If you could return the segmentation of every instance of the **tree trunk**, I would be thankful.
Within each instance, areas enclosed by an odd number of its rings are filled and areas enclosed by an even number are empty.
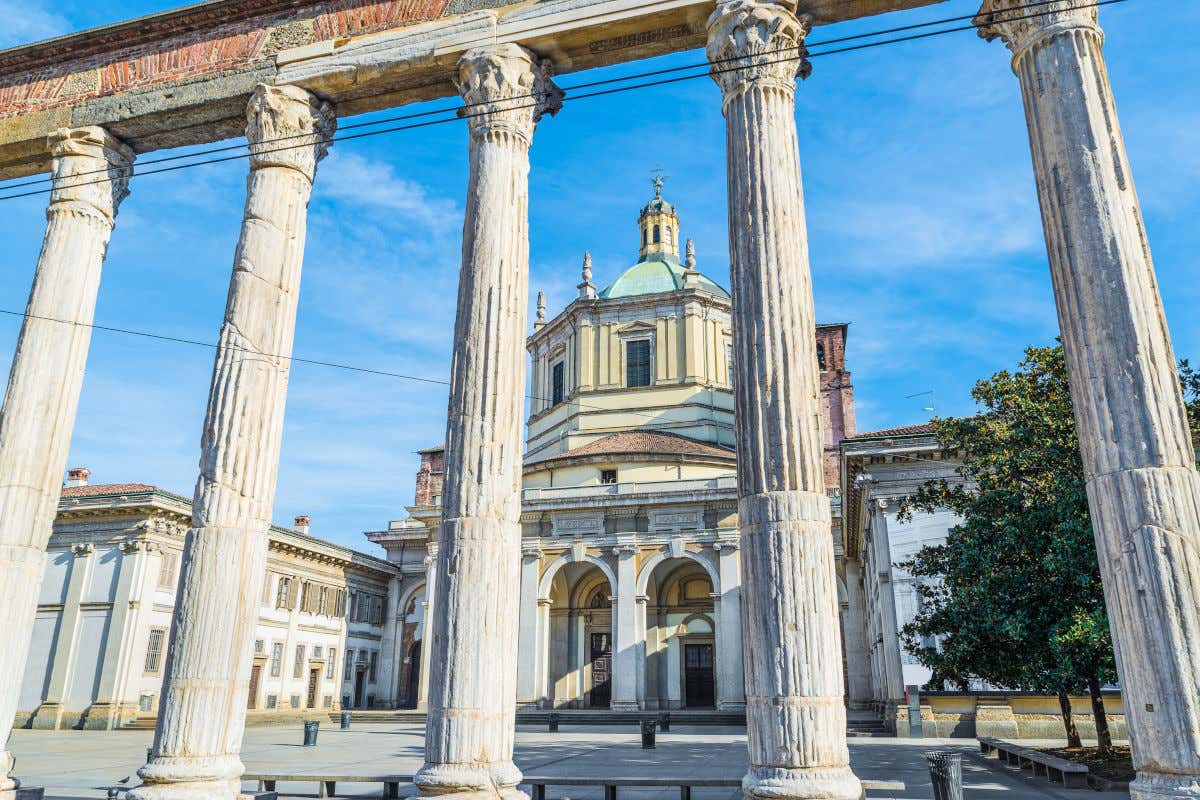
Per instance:
[[[1073,718],[1073,714],[1068,694],[1064,691],[1060,691],[1058,696],[1062,718],[1068,741],[1068,747],[1074,748],[1078,748],[1082,746],[1080,736],[1077,727]]]
[[[1095,674],[1091,674],[1088,680],[1093,714],[1095,722],[1098,746],[1101,751],[1108,752],[1112,750],[1112,740],[1107,721],[1103,699],[1099,682]]]

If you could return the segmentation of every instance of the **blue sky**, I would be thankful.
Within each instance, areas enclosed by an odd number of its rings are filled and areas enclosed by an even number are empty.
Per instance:
[[[813,60],[814,75],[798,88],[797,111],[818,319],[851,322],[849,348],[860,431],[924,421],[926,398],[905,396],[933,389],[939,415],[970,413],[973,381],[1016,362],[1024,345],[1051,343],[1057,331],[1018,86],[1003,46],[966,33]],[[320,168],[312,206],[295,350],[297,356],[443,379],[449,366],[467,162],[466,131],[457,123],[339,143]],[[552,315],[573,296],[583,250],[592,251],[596,282],[603,286],[636,259],[636,216],[656,163],[669,175],[664,194],[680,208],[682,235],[695,237],[700,269],[728,285],[723,140],[718,91],[708,78],[570,104],[538,128],[531,157],[531,291],[546,290]],[[1200,290],[1195,255],[1200,245],[1200,48],[1194,47],[1200,5],[1182,0],[1131,0],[1101,10],[1106,55],[1177,353],[1200,360]],[[418,449],[442,441],[446,398],[443,386],[297,364],[291,378],[275,515],[281,524],[310,513],[315,535],[370,550],[360,532],[383,527],[410,503]],[[114,231],[97,307],[97,323],[215,342],[222,315],[244,192],[244,161],[137,178]],[[190,496],[197,470],[200,431],[213,358],[212,350],[96,331],[69,463],[91,467],[95,482],[148,482]],[[2,47],[168,8],[174,2],[0,0]],[[44,227],[44,197],[7,201],[0,219],[0,309],[23,310]],[[936,7],[818,29],[810,41],[975,11],[977,4],[951,0]],[[700,51],[603,71],[604,76],[698,62]],[[9,364],[20,320],[0,316],[0,359]],[[602,74],[562,75],[565,88]]]

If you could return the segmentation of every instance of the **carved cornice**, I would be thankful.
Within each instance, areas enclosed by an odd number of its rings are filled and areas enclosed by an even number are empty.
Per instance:
[[[336,129],[337,121],[333,107],[306,90],[290,85],[273,86],[259,83],[248,101],[246,135],[251,153],[251,168],[284,167],[298,170],[311,181],[315,173],[317,163],[326,155],[330,138]]]
[[[990,42],[999,37],[1012,52],[1014,69],[1022,56],[1033,46],[1061,34],[1075,30],[1082,30],[1103,37],[1098,24],[1097,7],[1079,7],[1082,3],[1075,0],[1060,0],[1031,8],[1022,0],[984,0],[974,21],[980,36]]]
[[[528,49],[512,43],[505,43],[467,50],[459,59],[457,85],[465,104],[458,114],[467,120],[473,138],[480,138],[502,131],[518,136],[529,146],[535,125],[545,114],[554,115],[561,109],[563,93],[551,80],[553,68],[551,62],[539,58]]]
[[[707,24],[708,34],[707,55],[712,66],[711,75],[722,91],[726,101],[751,85],[763,85],[793,92],[795,78],[806,78],[812,73],[804,40],[813,25],[811,15],[796,16],[793,12],[795,5],[754,0],[722,0],[709,18]]]
[[[61,128],[48,137],[48,146],[52,159],[52,189],[50,201],[51,210],[60,204],[70,204],[77,208],[81,205],[103,217],[111,227],[114,222],[120,202],[129,194],[128,185],[135,157],[130,148],[102,127],[91,126],[79,128]]]

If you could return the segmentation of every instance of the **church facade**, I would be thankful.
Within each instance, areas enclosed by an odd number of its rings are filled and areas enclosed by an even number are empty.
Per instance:
[[[601,289],[594,285],[590,257],[585,254],[576,298],[550,318],[541,296],[528,344],[530,384],[521,509],[522,533],[517,698],[521,708],[744,710],[744,692],[730,296],[699,269],[691,240],[681,239],[679,215],[658,184],[637,218],[637,261]],[[310,536],[308,518],[273,530],[247,699],[249,721],[351,708],[424,708],[444,453],[433,446],[423,452],[408,516],[364,536],[386,554],[381,559]],[[188,500],[145,484],[90,485],[85,470],[75,470],[62,493],[21,702],[21,723],[37,727],[113,727],[152,717],[157,710],[182,546],[191,515]],[[897,638],[916,596],[892,568],[910,543],[878,503],[912,486],[912,474],[887,482],[907,453],[932,453],[932,441],[856,433],[851,376],[845,357],[848,324],[832,322],[814,329],[821,380],[825,481],[830,498],[849,703],[886,712],[903,701],[903,687],[921,677]],[[921,542],[943,536],[952,519],[922,521]]]

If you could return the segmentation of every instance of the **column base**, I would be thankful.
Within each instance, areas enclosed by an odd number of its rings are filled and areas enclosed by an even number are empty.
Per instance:
[[[0,800],[43,800],[45,791],[43,787],[21,787],[17,788],[0,790]]]
[[[1200,797],[1200,774],[1169,774],[1146,771],[1138,771],[1136,778],[1129,784],[1130,800],[1195,800]]]
[[[156,756],[138,771],[138,776],[145,782],[127,793],[126,800],[237,800],[241,794],[241,778],[244,768],[238,756],[223,755],[204,757],[170,757]]]
[[[461,764],[426,764],[415,774],[413,782],[414,790],[410,796],[437,797],[442,800],[529,800],[529,796],[516,788],[522,778],[522,774],[513,763],[509,761],[487,765]]]
[[[61,727],[64,710],[61,704],[57,702],[43,702],[33,713],[29,721],[28,727],[37,730],[56,730]]]
[[[865,791],[860,781],[848,767],[820,768],[774,768],[768,767],[752,768],[743,779],[742,788],[748,800],[759,798],[763,800],[862,800],[865,796]]]

